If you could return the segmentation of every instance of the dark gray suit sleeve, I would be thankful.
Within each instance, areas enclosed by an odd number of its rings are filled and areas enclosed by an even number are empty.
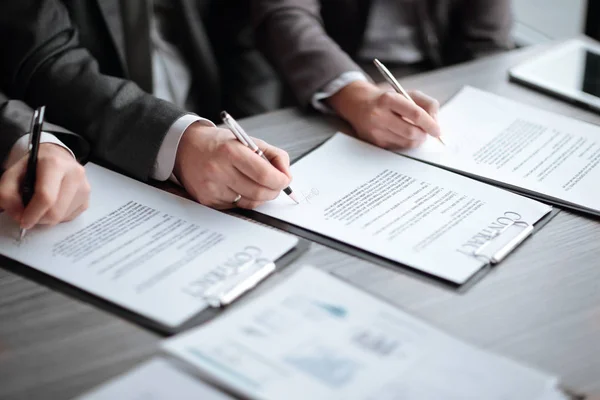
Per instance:
[[[4,94],[0,93],[0,166],[4,163],[15,143],[18,139],[29,132],[31,119],[33,112],[31,108],[21,101],[8,99]],[[54,135],[73,151],[79,162],[83,163],[89,154],[89,146],[86,140],[79,136],[59,126],[46,122],[43,124],[43,130]]]
[[[362,71],[360,67],[329,37],[324,28],[320,13],[320,2],[316,0],[253,0],[253,17],[258,43],[279,72],[283,75],[286,81],[302,105],[308,105],[313,95],[344,72],[353,71]]]
[[[460,2],[458,13],[454,21],[461,26],[458,30],[462,45],[460,50],[463,54],[462,59],[457,61],[463,61],[478,58],[499,52],[511,49],[514,47],[512,36],[512,13],[511,0],[465,0]]]
[[[100,73],[97,63],[87,50],[80,46],[77,33],[63,4],[57,0],[0,1],[0,36],[11,40],[0,40],[0,77],[2,86],[11,97],[24,100],[32,106],[46,105],[48,119],[72,131],[79,133],[87,139],[92,149],[92,156],[143,181],[149,178],[162,141],[168,129],[185,111],[145,93],[132,82]]]

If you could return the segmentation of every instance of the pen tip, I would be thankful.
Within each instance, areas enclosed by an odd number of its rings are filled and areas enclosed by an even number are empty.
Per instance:
[[[442,145],[446,146],[446,144],[442,136],[441,135],[437,137],[437,138]]]
[[[20,227],[19,237],[19,241],[21,241],[25,235],[25,229],[21,228]]]
[[[295,194],[295,192],[294,194],[293,192],[289,194],[289,196],[296,204],[300,204]]]
[[[228,114],[226,111],[221,111],[220,115],[221,119],[223,119],[227,118]]]

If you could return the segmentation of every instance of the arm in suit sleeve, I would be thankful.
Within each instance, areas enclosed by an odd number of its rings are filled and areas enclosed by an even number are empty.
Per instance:
[[[460,2],[458,12],[453,21],[453,23],[460,25],[459,32],[461,39],[464,54],[461,61],[478,58],[502,51],[512,49],[514,45],[511,34],[512,26],[512,9],[510,0],[465,0]]]
[[[309,105],[314,94],[338,77],[349,71],[362,71],[358,65],[329,37],[324,28],[320,13],[319,0],[253,0],[253,17],[258,43],[279,72],[281,73],[301,104],[305,106]]]
[[[77,33],[63,4],[57,0],[21,0],[14,2],[0,2],[0,36],[12,38],[0,42],[0,52],[3,56],[0,65],[1,84],[11,96],[24,100],[32,106],[46,105],[48,119],[71,130],[82,134],[90,143],[92,155],[138,179],[147,180],[150,176],[162,142],[170,127],[186,113],[172,104],[158,99],[144,92],[135,84],[126,80],[101,74],[96,61],[85,48],[80,47]]]
[[[8,99],[4,94],[0,93],[0,164],[2,164],[8,157],[18,140],[29,133],[32,114],[33,110],[21,101]],[[46,122],[43,124],[43,131],[54,136],[66,147],[74,154],[78,161],[83,162],[87,157],[89,153],[89,146],[85,139],[59,126]]]

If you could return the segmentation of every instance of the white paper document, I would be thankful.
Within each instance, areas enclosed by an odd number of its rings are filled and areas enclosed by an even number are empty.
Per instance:
[[[557,385],[555,378],[510,360],[470,346],[445,334],[378,299],[314,267],[304,267],[288,279],[261,296],[225,314],[210,323],[164,342],[163,349],[193,366],[202,374],[235,392],[254,399],[271,400],[333,400],[460,400],[471,399],[502,400],[543,400],[551,393],[548,389]]]
[[[518,234],[516,222],[533,225],[551,210],[549,206],[486,184],[381,149],[343,134],[338,133],[318,148],[292,165],[293,187],[300,200],[301,205],[293,205],[283,196],[258,208],[259,212],[349,244],[363,250],[458,284],[464,283],[487,264],[484,257],[474,257],[473,253],[498,234],[511,238]]]
[[[297,245],[297,238],[230,216],[136,181],[93,164],[87,164],[86,171],[92,190],[89,209],[75,220],[52,227],[37,227],[29,231],[22,242],[18,243],[19,226],[4,214],[0,214],[0,253],[167,326],[176,327],[208,306],[203,298],[205,290],[256,259],[276,260]]]
[[[165,360],[157,358],[144,363],[122,376],[116,378],[77,398],[76,400],[195,400],[232,400],[232,397],[218,391],[214,388],[182,371]]]
[[[545,111],[470,87],[465,87],[441,109],[439,119],[447,144],[446,148],[430,138],[419,148],[402,152],[407,155],[442,167],[501,184],[537,198],[600,216],[600,127],[570,118]]]

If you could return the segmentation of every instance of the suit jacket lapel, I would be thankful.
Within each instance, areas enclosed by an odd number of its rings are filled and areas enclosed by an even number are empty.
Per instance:
[[[126,55],[124,33],[121,16],[120,4],[119,0],[96,0],[107,25],[109,33],[117,52],[118,57],[124,72],[128,75],[128,69],[126,59]]]

